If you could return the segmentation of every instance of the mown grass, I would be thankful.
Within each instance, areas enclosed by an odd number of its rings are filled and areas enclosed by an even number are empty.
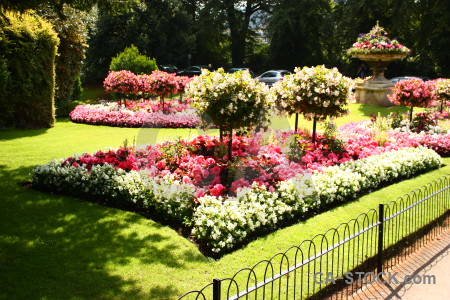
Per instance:
[[[354,201],[258,239],[244,247],[215,261],[203,256],[194,245],[170,228],[135,214],[95,204],[76,198],[39,192],[28,187],[29,174],[35,165],[46,163],[54,158],[67,157],[74,153],[91,152],[109,147],[119,147],[126,138],[130,144],[134,140],[138,144],[188,136],[202,132],[186,129],[145,130],[76,124],[60,118],[54,128],[42,130],[5,130],[0,132],[0,299],[173,299],[190,290],[199,288],[217,278],[229,277],[241,268],[251,266],[260,260],[269,258],[274,254],[352,218],[382,203],[396,198],[449,172],[448,166],[384,188]],[[371,108],[353,103],[350,107],[352,114],[346,117],[349,121],[365,118]],[[391,109],[376,108],[384,113]],[[445,163],[449,166],[450,160],[444,159]]]

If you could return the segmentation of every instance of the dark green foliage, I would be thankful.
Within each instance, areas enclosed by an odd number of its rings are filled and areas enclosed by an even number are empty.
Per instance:
[[[386,73],[387,78],[403,75],[410,75],[434,77],[450,77],[450,51],[445,50],[450,48],[450,1],[434,0],[381,0],[377,1],[367,0],[318,0],[281,0],[279,5],[275,6],[270,22],[269,30],[271,34],[271,61],[274,67],[292,68],[296,66],[308,66],[319,64],[336,67],[345,75],[354,77],[362,61],[346,56],[346,51],[356,40],[359,33],[368,33],[378,20],[380,25],[387,30],[392,38],[397,38],[403,44],[412,49],[411,55],[406,59],[392,63]]]
[[[128,12],[113,16],[101,12],[95,27],[90,35],[83,74],[84,74],[84,82],[102,82],[107,75],[112,58],[129,46],[133,44],[145,55],[154,57],[159,64],[173,64],[179,68],[187,64],[187,58],[189,53],[193,54],[194,42],[192,23],[186,12],[178,1],[152,0],[145,0],[142,5],[135,6]]]
[[[4,56],[0,56],[0,94],[4,94],[5,93],[5,89],[8,85],[10,78],[10,73],[8,70],[8,65],[7,61]],[[0,38],[0,45],[1,43],[1,36]]]
[[[54,9],[59,13],[64,14],[64,7],[67,5],[71,7],[83,10],[89,10],[96,6],[104,10],[115,12],[127,9],[130,5],[139,1],[140,0],[123,0],[119,1],[115,0],[2,0],[0,3],[0,8],[18,11],[24,11],[28,9],[37,9],[43,6],[49,6]]]
[[[72,91],[71,100],[80,100],[81,96],[82,96],[83,90],[82,84],[80,76],[78,76],[74,83]]]
[[[330,32],[327,22],[331,14],[331,5],[329,0],[285,0],[282,4],[277,7],[271,19],[270,30],[272,39],[270,47],[271,57],[273,62],[278,68],[291,69],[295,67],[312,66],[326,63],[325,59]]]
[[[6,85],[3,81],[2,93],[0,93],[0,126],[27,128],[47,128],[53,126],[55,120],[54,93],[55,78],[54,63],[58,42],[57,36],[51,25],[38,16],[27,13],[22,14],[5,12],[0,15],[0,51],[3,55],[1,63],[2,71],[0,81],[8,80]]]
[[[55,63],[56,80],[55,99],[56,113],[58,117],[66,117],[70,111],[66,111],[73,105],[70,104],[73,86],[80,75],[86,45],[87,35],[87,15],[83,12],[66,6],[63,11],[64,17],[62,17],[54,10],[50,8],[40,9],[39,14],[52,24],[54,29],[57,33],[60,41],[58,52]]]
[[[127,70],[132,72],[137,75],[146,74],[151,74],[154,70],[158,70],[156,60],[146,56],[139,53],[139,50],[136,46],[132,45],[129,47],[125,48],[125,50],[112,59],[110,66],[110,71],[118,71]]]

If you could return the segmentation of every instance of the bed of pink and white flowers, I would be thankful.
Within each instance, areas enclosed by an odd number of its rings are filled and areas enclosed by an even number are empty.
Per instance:
[[[450,156],[450,133],[449,133],[437,126],[418,132],[411,128],[407,125],[394,129],[386,130],[387,140],[383,148],[394,147],[398,148],[407,147],[414,147],[421,146],[426,147],[435,151],[440,155],[444,157]],[[347,144],[351,144],[353,140],[358,140],[358,144],[362,144],[361,140],[366,140],[375,143],[374,139],[377,133],[377,129],[372,121],[366,120],[365,121],[353,122],[348,123],[340,127],[340,135],[343,137],[352,137]],[[421,115],[427,113],[423,112],[415,115]],[[367,149],[367,146],[363,148]]]
[[[74,122],[97,125],[103,125],[123,127],[144,127],[167,128],[194,128],[200,124],[200,120],[195,109],[192,108],[189,104],[191,102],[188,98],[183,104],[176,101],[164,102],[164,113],[162,109],[163,105],[160,101],[145,100],[141,102],[133,101],[128,101],[125,106],[115,102],[104,102],[103,104],[89,105],[79,105],[69,114],[69,118]]]
[[[340,152],[334,154],[330,149],[330,141],[324,136],[318,135],[315,148],[306,133],[272,132],[255,134],[251,137],[235,136],[232,141],[232,153],[234,160],[230,163],[227,156],[227,136],[221,142],[219,137],[199,136],[192,139],[167,142],[141,148],[124,147],[52,161],[48,164],[36,167],[32,175],[33,185],[38,188],[94,199],[98,199],[111,205],[150,210],[191,228],[193,236],[213,253],[222,254],[239,245],[258,232],[272,230],[284,222],[302,216],[309,211],[326,209],[329,204],[350,201],[360,193],[396,179],[439,167],[441,159],[435,152],[407,139],[399,143],[389,143],[383,147],[362,136],[346,142]],[[292,144],[300,145],[297,155],[292,154]]]

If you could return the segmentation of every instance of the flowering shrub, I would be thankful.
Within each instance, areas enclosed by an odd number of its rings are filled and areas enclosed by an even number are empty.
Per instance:
[[[429,81],[425,82],[419,79],[410,79],[408,80],[400,81],[396,83],[395,87],[392,88],[393,92],[393,95],[388,95],[391,102],[398,105],[404,105],[410,107],[429,107],[433,105],[433,101],[436,99],[435,92],[435,84],[433,81]]]
[[[163,112],[165,112],[164,107],[164,98],[177,92],[179,87],[178,82],[174,73],[168,73],[163,71],[159,71],[155,70],[149,76],[145,76],[146,83],[151,93],[158,95],[161,103],[163,107]]]
[[[350,88],[352,84],[352,80],[343,76],[336,68],[328,69],[323,66],[317,66],[313,68],[304,67],[303,69],[296,68],[294,73],[289,75],[285,76],[283,80],[278,82],[272,87],[271,92],[274,101],[279,108],[291,114],[296,113],[300,113],[310,120],[314,120],[313,141],[315,138],[315,122],[324,120],[328,117],[335,117],[342,116],[348,112],[343,108],[347,103],[350,93]]]
[[[393,94],[388,96],[389,100],[393,103],[399,105],[403,105],[407,106],[411,108],[410,113],[410,123],[412,120],[413,107],[429,107],[433,106],[436,99],[435,91],[436,87],[434,81],[429,81],[425,82],[419,79],[410,79],[408,80],[400,81],[392,88]]]
[[[129,71],[123,70],[116,72],[109,72],[103,83],[105,88],[106,92],[111,93],[117,93],[125,95],[129,95],[137,93],[139,89],[140,83],[138,77],[133,73]]]
[[[186,92],[194,101],[194,106],[200,110],[204,117],[205,125],[209,125],[213,124],[221,128],[228,129],[250,128],[260,123],[264,115],[262,113],[270,108],[270,103],[266,101],[267,89],[265,85],[252,78],[248,72],[238,72],[231,74],[227,73],[222,69],[212,72],[204,69],[201,75],[194,78],[188,85]]]
[[[248,72],[236,72],[232,74],[227,73],[221,68],[214,72],[204,69],[201,75],[194,78],[189,84],[186,91],[187,96],[193,99],[194,107],[198,108],[201,114],[204,125],[209,126],[214,125],[219,127],[221,139],[223,131],[228,131],[228,137],[230,143],[232,139],[233,129],[238,129],[242,130],[249,129],[268,120],[265,113],[270,109],[271,105],[266,96],[268,92],[267,87],[262,83],[252,78]],[[231,160],[232,156],[232,149],[231,144],[228,144],[228,159]]]
[[[69,114],[69,118],[74,122],[97,125],[103,125],[123,127],[137,127],[172,128],[192,128],[196,127],[200,124],[200,120],[197,115],[196,111],[186,104],[180,104],[164,103],[165,110],[170,114],[162,114],[162,106],[159,102],[151,101],[146,101],[141,103],[128,102],[125,108],[114,102],[113,103],[93,105],[79,105]]]
[[[360,54],[383,53],[408,53],[411,51],[409,49],[401,44],[395,39],[389,39],[387,31],[377,23],[377,25],[373,27],[369,33],[365,34],[360,34],[357,40],[347,52],[349,55]]]

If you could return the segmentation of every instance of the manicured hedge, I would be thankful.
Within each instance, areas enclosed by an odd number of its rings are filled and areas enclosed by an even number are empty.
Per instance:
[[[54,62],[59,41],[55,32],[50,24],[38,16],[31,13],[20,13],[4,12],[0,14],[0,65],[2,69],[0,77],[0,126],[24,128],[47,128],[53,126],[55,119],[54,97],[55,75],[55,69]]]

